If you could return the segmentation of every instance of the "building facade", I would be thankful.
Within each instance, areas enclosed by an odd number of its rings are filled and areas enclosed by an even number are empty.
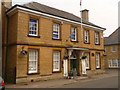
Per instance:
[[[107,56],[105,57],[106,61],[105,59],[106,62],[106,66],[105,64],[106,68],[119,68],[120,66],[120,36],[119,38],[120,34],[120,27],[112,33],[109,37],[105,37],[105,52]]]
[[[17,83],[22,82],[39,80],[66,77],[72,73],[75,76],[90,75],[94,74],[103,73],[104,69],[104,43],[103,32],[105,29],[89,22],[87,18],[85,21],[83,17],[83,23],[81,28],[81,19],[78,17],[70,13],[60,10],[35,2],[31,2],[23,5],[16,5],[11,8],[6,12],[7,14],[8,29],[6,31],[7,35],[6,36],[6,44],[4,44],[4,46],[6,54],[4,56],[5,70],[5,77],[8,82]],[[88,10],[83,10],[84,14],[88,15]]]

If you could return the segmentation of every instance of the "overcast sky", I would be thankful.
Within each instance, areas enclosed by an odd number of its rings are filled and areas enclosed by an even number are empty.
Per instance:
[[[120,0],[82,0],[82,9],[88,9],[89,11],[89,21],[97,25],[107,29],[108,30],[104,31],[104,36],[108,36],[109,35],[118,28],[118,3]],[[18,4],[23,4],[28,2],[35,1],[49,6],[60,9],[61,10],[63,10],[74,14],[78,16],[80,16],[80,0],[11,0],[13,1],[13,5]]]

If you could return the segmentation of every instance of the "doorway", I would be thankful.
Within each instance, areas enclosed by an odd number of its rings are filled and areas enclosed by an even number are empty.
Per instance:
[[[72,73],[73,71],[73,75],[76,76],[78,75],[78,60],[76,59],[70,59],[70,69]]]

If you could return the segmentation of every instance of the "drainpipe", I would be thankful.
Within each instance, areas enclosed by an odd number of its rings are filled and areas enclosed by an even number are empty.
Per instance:
[[[7,81],[7,75],[8,63],[8,35],[9,23],[9,16],[7,14],[6,17],[7,21],[6,19],[7,23],[6,28],[7,26],[6,33],[6,54],[5,67],[5,81]]]
[[[0,76],[2,76],[2,8],[1,10],[2,7],[1,2],[2,4],[1,0],[0,1]]]

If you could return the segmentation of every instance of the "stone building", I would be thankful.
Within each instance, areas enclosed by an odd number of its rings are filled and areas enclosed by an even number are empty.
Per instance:
[[[104,42],[105,46],[105,54],[108,56],[105,57],[106,61],[105,59],[106,63],[106,66],[105,64],[106,68],[119,68],[120,64],[120,27],[112,33],[109,37],[105,37],[105,42],[104,40],[105,44]]]
[[[15,83],[31,81],[37,80],[48,79],[67,77],[71,73],[75,76],[79,76],[96,74],[101,73],[104,71],[104,44],[103,31],[106,29],[91,23],[88,19],[89,15],[88,14],[88,10],[84,10],[82,11],[83,15],[82,28],[81,25],[81,18],[70,13],[60,10],[35,2],[31,2],[23,5],[17,5],[13,6],[5,12],[7,17],[6,22],[7,22],[6,29],[4,28],[3,50],[4,72],[4,76],[8,82]],[[3,6],[4,8],[4,3]]]

